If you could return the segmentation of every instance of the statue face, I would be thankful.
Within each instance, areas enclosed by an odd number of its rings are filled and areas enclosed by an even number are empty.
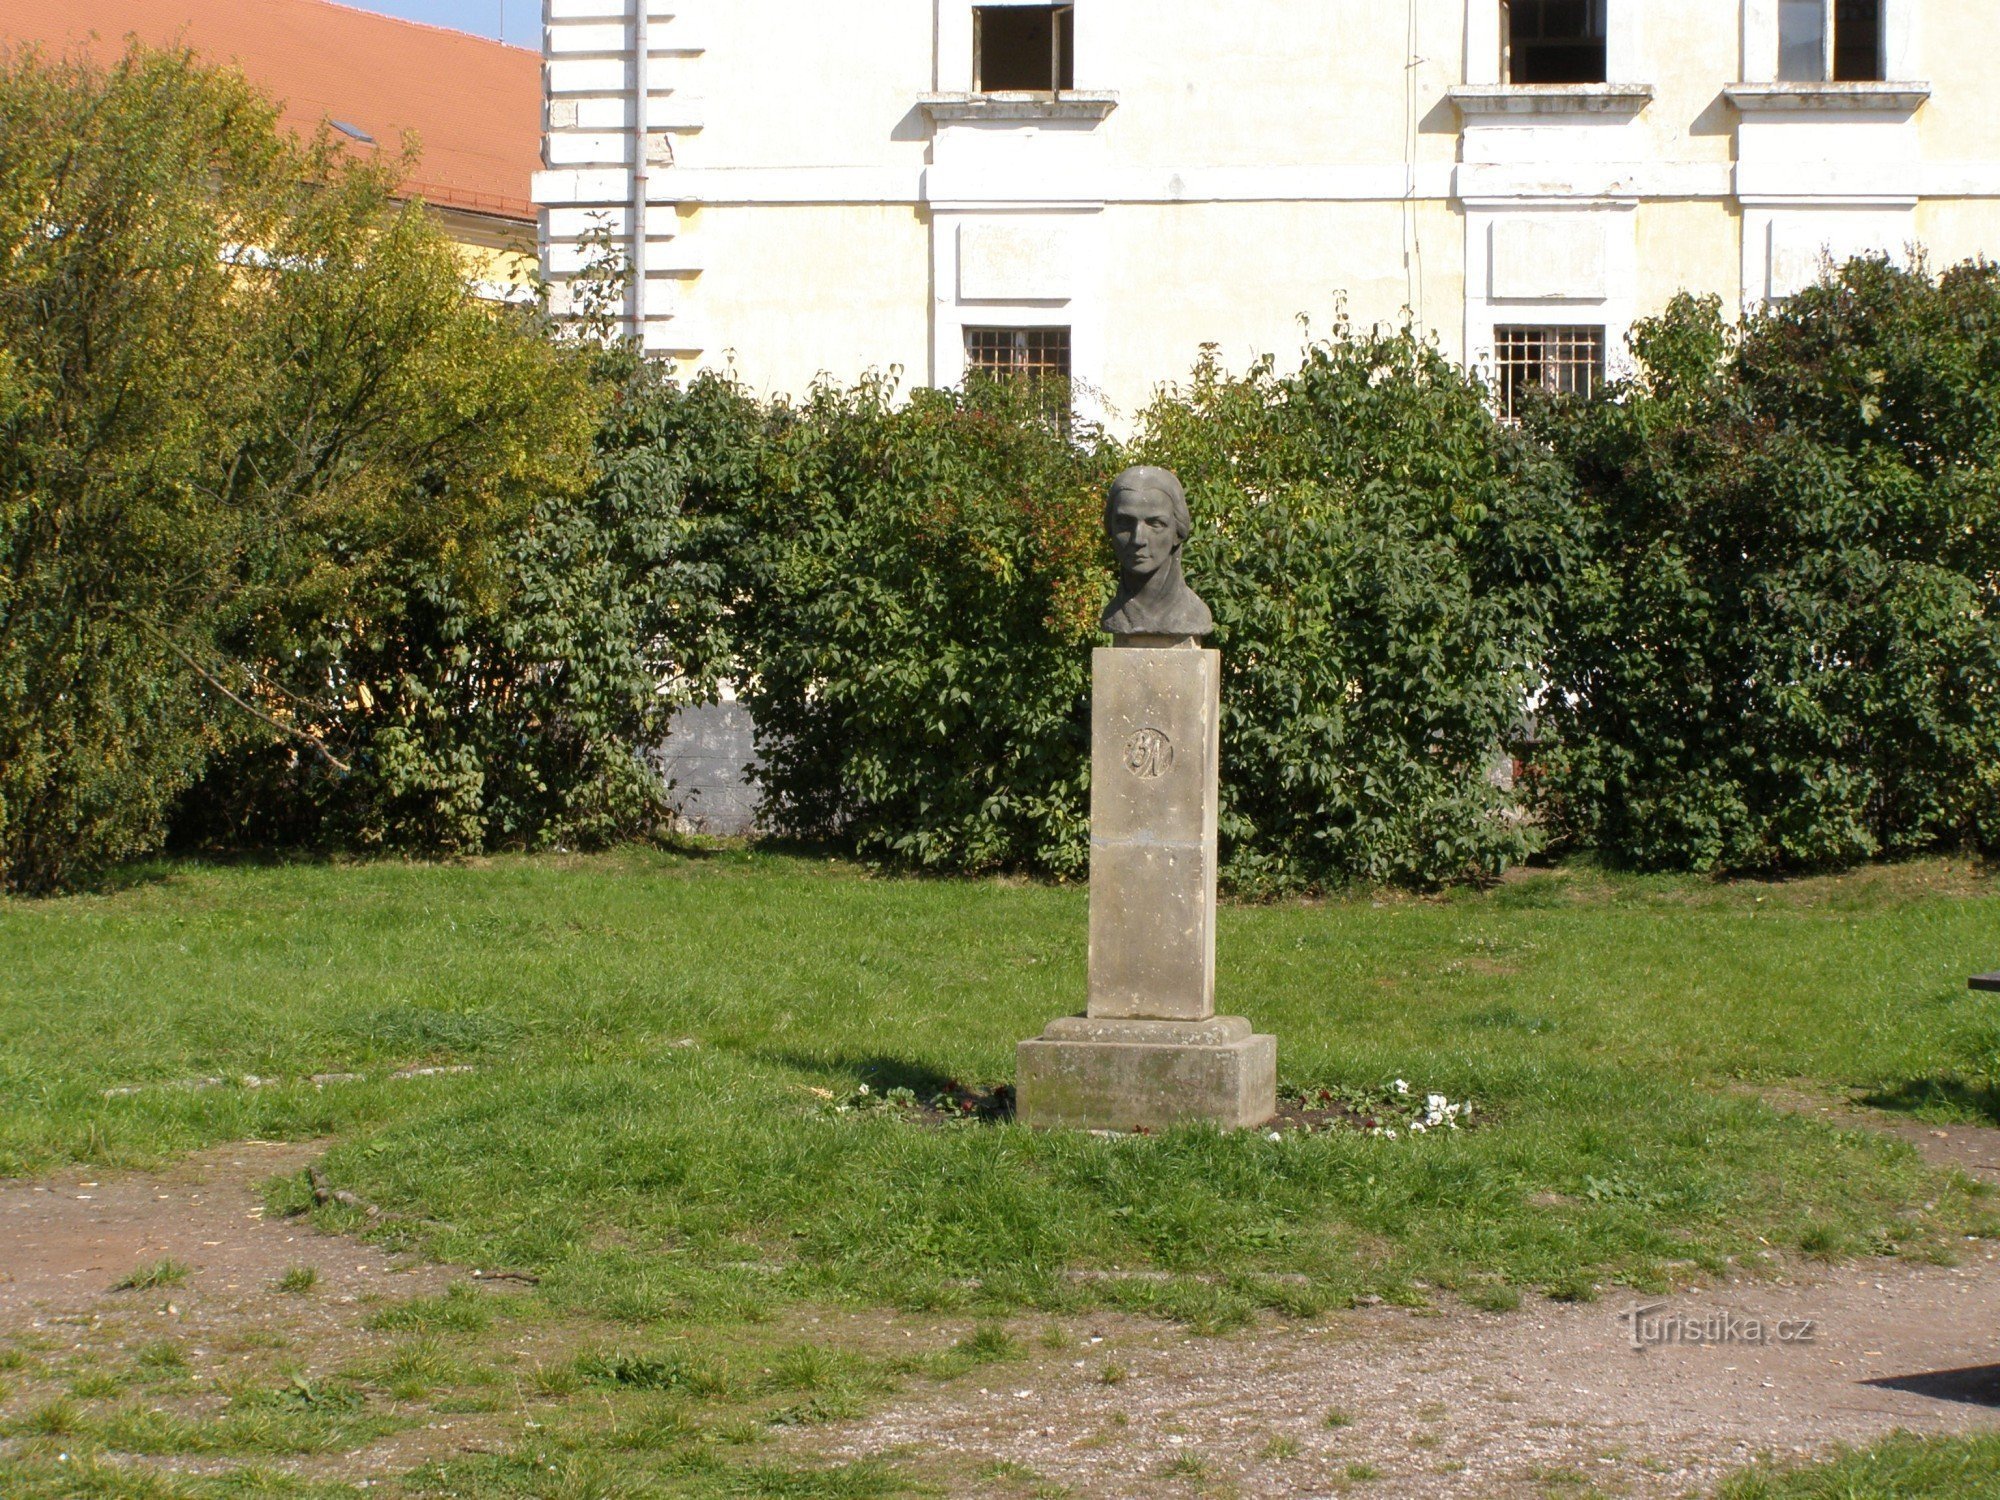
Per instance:
[[[1173,507],[1166,497],[1147,490],[1123,490],[1114,498],[1110,519],[1110,538],[1124,577],[1146,579],[1173,560],[1182,545],[1174,524]]]

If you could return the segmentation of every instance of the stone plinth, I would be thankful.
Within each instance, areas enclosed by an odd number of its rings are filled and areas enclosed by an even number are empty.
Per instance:
[[[1017,1115],[1024,1124],[1128,1131],[1196,1120],[1237,1127],[1261,1124],[1275,1112],[1275,1040],[1253,1032],[1247,1019],[1214,1015],[1220,655],[1183,638],[1127,637],[1093,655],[1089,977],[1087,1015],[1061,1018],[1017,1049]]]
[[[1199,1020],[1213,1015],[1220,657],[1214,650],[1113,647],[1093,652],[1089,974],[1088,1012],[1091,1016]]]
[[[1067,1017],[1051,1022],[1042,1036],[1017,1046],[1017,1119],[1028,1125],[1130,1131],[1203,1120],[1228,1127],[1259,1125],[1275,1114],[1275,1039],[1254,1033],[1247,1019],[1217,1015],[1203,1021],[1140,1020]]]

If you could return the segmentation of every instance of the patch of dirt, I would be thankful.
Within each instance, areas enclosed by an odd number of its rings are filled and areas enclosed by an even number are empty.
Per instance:
[[[1401,1496],[1538,1498],[1567,1483],[1635,1497],[1682,1496],[1763,1455],[1806,1456],[1837,1442],[1866,1443],[1899,1427],[1924,1433],[2000,1426],[2000,1247],[1979,1244],[1957,1269],[1871,1262],[1813,1277],[1590,1305],[1541,1303],[1512,1314],[1358,1309],[1313,1327],[1272,1329],[1232,1339],[1196,1339],[1110,1318],[1097,1325],[1098,1342],[992,1372],[976,1395],[954,1387],[905,1401],[869,1419],[820,1432],[815,1446],[848,1457],[901,1452],[962,1470],[1009,1462],[1095,1498],[1172,1494],[1175,1473],[1228,1482],[1242,1496],[1323,1496],[1371,1476]],[[1669,1341],[1634,1348],[1634,1329]]]
[[[1909,1142],[1932,1166],[1958,1169],[1974,1179],[2000,1186],[2000,1128],[1959,1124],[1936,1125],[1862,1107],[1849,1102],[1790,1088],[1765,1088],[1749,1091],[1773,1108],[1818,1119],[1841,1128],[1871,1131]]]
[[[324,1153],[324,1142],[282,1143],[252,1141],[225,1146],[188,1158],[164,1174],[68,1172],[54,1178],[0,1183],[0,1332],[40,1328],[53,1317],[125,1313],[172,1303],[183,1334],[212,1319],[225,1323],[261,1308],[276,1281],[294,1267],[311,1266],[319,1275],[312,1297],[286,1297],[277,1307],[288,1315],[350,1307],[366,1296],[403,1297],[438,1290],[453,1274],[351,1239],[319,1233],[304,1221],[266,1218],[258,1186],[270,1177],[302,1170]],[[115,1282],[165,1258],[190,1268],[185,1284],[144,1291],[112,1291]]]
[[[314,1382],[360,1359],[384,1358],[398,1346],[396,1336],[366,1328],[368,1316],[384,1303],[437,1292],[470,1279],[466,1271],[391,1253],[355,1238],[319,1232],[307,1220],[266,1217],[259,1188],[270,1177],[307,1168],[325,1151],[326,1142],[247,1142],[206,1150],[161,1173],[70,1171],[48,1179],[0,1182],[0,1342],[33,1351],[41,1373],[6,1377],[13,1397],[0,1403],[11,1416],[64,1393],[76,1373],[129,1371],[137,1351],[168,1341],[179,1348],[189,1380],[178,1393],[149,1391],[143,1404],[190,1416],[214,1415],[218,1382],[281,1383],[295,1373]],[[361,1451],[264,1463],[305,1476],[397,1473],[484,1437],[492,1421],[469,1415],[437,1420],[419,1406],[398,1404],[396,1414],[411,1424]],[[165,1259],[188,1269],[184,1280],[142,1289],[118,1289],[117,1282]],[[233,1468],[235,1461],[179,1455],[146,1460],[146,1466],[193,1472]],[[317,1273],[310,1292],[286,1293],[276,1285],[285,1274],[303,1266]]]

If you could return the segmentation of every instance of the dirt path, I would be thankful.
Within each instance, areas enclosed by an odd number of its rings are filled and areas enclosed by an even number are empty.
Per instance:
[[[0,1182],[0,1332],[36,1328],[55,1320],[135,1314],[195,1325],[239,1326],[245,1318],[293,1317],[319,1309],[337,1321],[338,1309],[375,1295],[407,1296],[435,1289],[445,1275],[356,1240],[320,1234],[302,1222],[266,1221],[258,1187],[268,1177],[301,1169],[324,1151],[324,1143],[252,1142],[226,1146],[191,1157],[164,1174],[68,1172],[47,1180]],[[115,1282],[165,1258],[190,1268],[184,1284],[147,1291],[113,1291]],[[311,1266],[319,1275],[314,1298],[270,1301],[272,1283],[296,1266]]]
[[[1623,1294],[1594,1305],[1534,1304],[1510,1315],[1362,1308],[1311,1327],[1274,1328],[1234,1338],[1197,1339],[1135,1319],[1070,1325],[1071,1345],[954,1385],[927,1389],[857,1423],[799,1430],[786,1441],[804,1456],[900,1455],[921,1470],[939,1462],[964,1483],[983,1471],[1056,1480],[1081,1497],[1157,1497],[1224,1480],[1242,1496],[1322,1496],[1372,1488],[1414,1497],[1688,1496],[1760,1454],[1802,1455],[1895,1430],[1960,1431],[2000,1426],[2000,1244],[1969,1242],[1955,1268],[1871,1261],[1642,1302]],[[209,1376],[269,1355],[274,1335],[322,1363],[361,1345],[367,1305],[437,1289],[466,1273],[389,1256],[362,1242],[263,1217],[256,1184],[315,1159],[322,1145],[246,1143],[205,1153],[162,1175],[70,1173],[48,1181],[0,1183],[0,1333],[39,1337],[48,1346],[129,1346],[170,1333]],[[2000,1174],[2000,1132],[1899,1125],[1920,1147],[1969,1171]],[[441,1427],[317,1466],[328,1477],[395,1473],[463,1433]],[[185,1284],[142,1291],[113,1291],[119,1279],[164,1257],[191,1268]],[[272,1286],[290,1268],[310,1265],[320,1278],[312,1297],[282,1296]]]
[[[1106,1322],[1101,1341],[1047,1359],[971,1396],[956,1388],[907,1402],[839,1431],[833,1450],[847,1457],[898,1451],[944,1456],[960,1470],[1012,1464],[1092,1498],[1153,1496],[1220,1480],[1245,1497],[1325,1496],[1374,1480],[1403,1497],[1480,1497],[1609,1494],[1659,1498],[1705,1492],[1717,1479],[1762,1455],[1803,1458],[1839,1443],[1867,1443],[1892,1431],[1959,1432],[2000,1427],[2000,1245],[1970,1241],[1955,1268],[1872,1261],[1648,1300],[1621,1293],[1598,1304],[1537,1304],[1511,1314],[1360,1309],[1320,1324],[1221,1340],[1185,1339],[1142,1324]],[[1905,1137],[1934,1162],[2000,1183],[2000,1129],[1930,1128],[1802,1098],[1790,1104]]]

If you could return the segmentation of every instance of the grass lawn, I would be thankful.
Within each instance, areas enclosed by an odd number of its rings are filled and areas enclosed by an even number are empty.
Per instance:
[[[1823,1464],[1793,1469],[1758,1470],[1723,1487],[1718,1500],[2000,1500],[2000,1434],[1971,1437],[1920,1439],[1902,1435]]]
[[[1399,1138],[1178,1131],[1123,1139],[1034,1134],[1010,1125],[919,1125],[888,1109],[831,1113],[826,1099],[1011,1080],[1013,1044],[1082,1002],[1085,892],[1026,884],[873,878],[845,864],[758,853],[629,851],[598,858],[501,859],[465,865],[149,866],[107,895],[0,904],[0,1174],[157,1161],[202,1144],[253,1137],[331,1136],[326,1179],[384,1211],[372,1232],[455,1262],[540,1276],[520,1318],[599,1320],[681,1360],[756,1338],[804,1306],[1001,1317],[1115,1305],[1224,1329],[1264,1308],[1306,1314],[1368,1295],[1419,1303],[1442,1291],[1502,1309],[1527,1291],[1575,1299],[1615,1282],[1646,1290],[1784,1254],[1948,1256],[1960,1236],[2000,1232],[1990,1198],[1893,1142],[1785,1114],[1756,1099],[1760,1083],[1849,1090],[1941,1120],[2000,1119],[2000,997],[1968,992],[1965,975],[2000,964],[2000,888],[1961,864],[1921,863],[1781,886],[1546,872],[1480,894],[1226,908],[1219,937],[1218,1004],[1277,1034],[1283,1084],[1369,1092],[1396,1079],[1475,1104],[1471,1129]],[[730,1421],[762,1421],[824,1396],[823,1418],[892,1385],[1005,1355],[1000,1335],[898,1364],[833,1353],[793,1377],[715,1375]],[[660,1441],[687,1460],[662,1493],[759,1493],[748,1469],[709,1470],[718,1432],[683,1414]],[[891,1494],[891,1480],[855,1469],[768,1493]],[[463,1494],[539,1494],[528,1480],[465,1470]],[[272,1185],[275,1208],[311,1207],[302,1179]],[[359,1211],[332,1203],[314,1211],[328,1228],[362,1228]],[[410,1064],[471,1069],[390,1081]],[[311,1074],[366,1074],[315,1088]],[[702,1382],[675,1376],[676,1403]]]

